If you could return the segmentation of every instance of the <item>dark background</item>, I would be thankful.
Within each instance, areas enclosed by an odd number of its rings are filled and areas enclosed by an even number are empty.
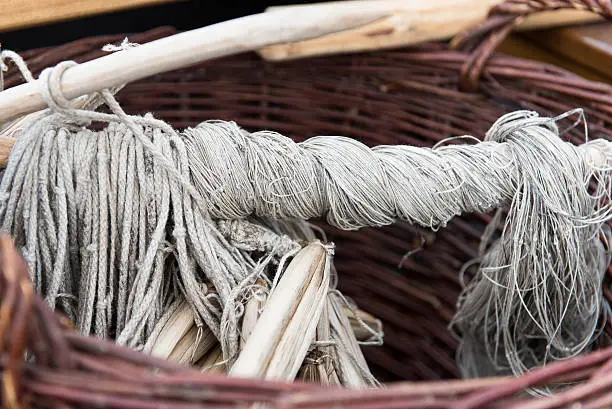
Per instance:
[[[34,48],[56,45],[93,35],[130,33],[139,32],[163,25],[171,25],[178,29],[186,30],[205,26],[230,19],[261,12],[268,6],[289,4],[308,3],[314,1],[302,0],[254,0],[250,1],[226,0],[190,0],[135,9],[108,14],[93,16],[80,19],[9,32],[0,33],[1,48],[19,51]]]

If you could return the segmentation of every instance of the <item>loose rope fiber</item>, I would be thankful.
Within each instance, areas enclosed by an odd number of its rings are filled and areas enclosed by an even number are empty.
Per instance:
[[[51,303],[75,318],[80,332],[116,337],[118,343],[141,347],[173,300],[182,295],[216,336],[237,331],[234,291],[253,278],[257,262],[253,255],[230,242],[224,220],[256,217],[269,226],[276,219],[297,221],[326,216],[328,223],[346,230],[385,225],[401,219],[435,229],[442,227],[453,217],[466,212],[483,212],[510,206],[502,235],[482,252],[480,269],[461,298],[453,326],[461,337],[460,362],[466,375],[476,376],[510,372],[515,373],[588,350],[596,337],[598,320],[604,307],[600,285],[609,260],[606,224],[612,213],[610,200],[612,153],[609,143],[598,139],[578,147],[562,141],[553,120],[524,110],[504,116],[492,127],[483,143],[433,147],[381,146],[370,149],[355,140],[331,136],[316,137],[298,144],[274,132],[248,133],[232,122],[210,121],[180,133],[148,114],[143,117],[125,115],[109,91],[100,92],[95,103],[105,102],[113,113],[73,109],[61,93],[59,81],[67,63],[41,74],[47,85],[41,89],[51,110],[24,129],[15,146],[0,187],[0,224],[24,250],[36,288]],[[272,228],[264,233],[269,239],[261,247],[280,264],[289,238]],[[86,128],[93,121],[108,123],[101,132]]]

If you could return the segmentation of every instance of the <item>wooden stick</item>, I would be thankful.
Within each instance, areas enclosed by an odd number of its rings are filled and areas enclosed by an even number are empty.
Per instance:
[[[597,144],[591,143],[584,151],[586,165],[594,169],[594,170],[609,166],[607,157],[612,157],[612,142],[603,139],[599,139]],[[7,165],[11,151],[16,141],[15,138],[5,136],[0,132],[0,169],[4,169]]]
[[[242,319],[241,335],[240,340],[241,349],[243,348],[254,329],[255,328],[261,312],[265,305],[267,294],[259,294],[257,297],[254,293],[250,299],[246,302]],[[262,279],[257,279],[256,285],[266,289],[268,288],[266,281]]]
[[[257,49],[272,44],[303,40],[360,26],[384,17],[386,12],[362,13],[357,4],[343,9],[341,14],[336,14],[334,8],[318,7],[303,10],[289,9],[252,15],[181,33],[108,55],[67,69],[61,78],[61,88],[65,96],[70,99],[86,94],[138,80],[153,75],[185,67],[207,60]],[[39,110],[46,106],[39,92],[39,80],[7,89],[0,93],[0,124],[19,115]]]
[[[280,278],[276,287],[272,288],[260,317],[256,325],[230,371],[230,376],[239,377],[260,377],[266,379],[280,379],[290,381],[294,379],[307,354],[309,346],[315,335],[318,322],[327,298],[329,287],[329,269],[330,255],[320,242],[313,242],[298,252]]]
[[[450,38],[462,31],[484,20],[490,8],[501,0],[436,0],[418,1],[396,0],[355,0],[316,4],[273,7],[267,10],[274,11],[291,9],[300,10],[316,7],[336,8],[335,13],[341,13],[343,8],[356,4],[360,5],[364,15],[375,12],[389,14],[385,18],[356,28],[303,41],[269,46],[259,51],[263,58],[269,60],[285,60],[336,53],[343,53],[404,46],[432,40],[438,40]],[[600,19],[595,13],[576,10],[561,10],[557,11],[539,13],[528,17],[520,24],[519,29],[532,29],[592,21]]]

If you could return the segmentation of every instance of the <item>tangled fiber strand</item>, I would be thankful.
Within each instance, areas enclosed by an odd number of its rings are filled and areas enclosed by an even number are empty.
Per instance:
[[[576,147],[560,139],[553,120],[522,111],[505,116],[492,127],[487,141],[471,145],[450,145],[431,149],[402,146],[380,146],[371,149],[353,139],[321,135],[298,144],[274,132],[247,133],[232,122],[210,121],[180,133],[151,116],[127,116],[107,89],[93,97],[109,106],[112,115],[86,109],[73,109],[61,93],[59,78],[70,63],[63,63],[40,76],[49,85],[41,90],[51,109],[24,129],[14,148],[0,188],[0,225],[24,250],[36,288],[52,306],[59,307],[75,320],[80,332],[115,337],[119,343],[136,347],[145,345],[160,319],[177,298],[184,297],[195,311],[198,325],[206,324],[217,338],[223,338],[225,355],[238,351],[238,300],[258,276],[259,260],[275,264],[300,243],[276,229],[259,230],[278,223],[273,219],[294,220],[290,228],[298,235],[310,230],[301,220],[325,216],[330,224],[343,229],[385,225],[400,219],[435,229],[442,227],[454,216],[467,212],[483,212],[511,204],[503,235],[483,253],[481,270],[463,295],[454,325],[462,337],[461,362],[467,374],[478,375],[509,370],[517,374],[531,367],[580,353],[591,345],[602,306],[601,281],[609,258],[599,238],[610,215],[610,143],[598,140]],[[237,234],[223,219],[240,219],[256,233]],[[92,120],[109,123],[101,132],[85,128]],[[598,186],[590,193],[588,186],[591,180]],[[259,218],[259,222],[243,220],[251,215]]]
[[[513,142],[512,161],[520,171],[516,180],[517,190],[510,206],[501,237],[483,253],[479,272],[462,295],[453,324],[462,336],[458,354],[460,366],[466,376],[482,376],[498,374],[519,374],[533,367],[542,366],[551,361],[569,358],[588,349],[594,338],[602,311],[601,283],[610,260],[610,236],[608,227],[604,222],[610,218],[610,169],[592,169],[569,144],[558,143],[556,125],[542,118],[532,117],[530,122],[536,126],[532,129],[519,127],[516,121],[523,114],[517,113],[502,117],[487,134],[488,140]],[[588,191],[591,178],[598,182],[594,191]]]

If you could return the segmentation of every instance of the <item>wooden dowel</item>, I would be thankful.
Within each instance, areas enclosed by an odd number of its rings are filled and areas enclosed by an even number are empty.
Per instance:
[[[103,89],[131,82],[153,75],[185,67],[207,60],[219,57],[257,49],[264,46],[281,42],[298,41],[352,28],[372,22],[385,16],[385,12],[362,13],[359,6],[355,5],[343,9],[341,14],[332,13],[330,8],[320,7],[304,10],[289,9],[257,14],[170,36],[136,47],[117,52],[67,69],[61,78],[61,88],[65,96],[70,99]],[[40,82],[36,81],[7,89],[0,93],[0,124],[19,115],[36,111],[46,106],[39,92]]]
[[[591,167],[595,170],[609,167],[610,160],[608,159],[612,157],[612,141],[608,141],[604,139],[598,139],[598,144],[591,143],[584,151],[586,165]],[[11,137],[7,137],[0,133],[0,169],[5,169],[9,159],[10,153],[17,139]]]

